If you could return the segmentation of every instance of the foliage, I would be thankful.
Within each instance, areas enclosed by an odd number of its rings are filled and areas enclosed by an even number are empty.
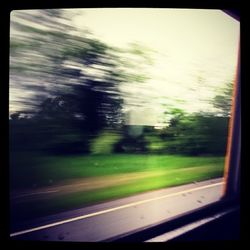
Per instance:
[[[10,114],[11,140],[11,148],[37,149],[54,153],[89,153],[89,144],[91,139],[99,134],[104,128],[118,128],[122,125],[124,120],[122,110],[123,100],[119,88],[122,83],[132,80],[140,82],[147,79],[139,73],[134,71],[128,71],[135,65],[124,65],[123,54],[134,54],[137,58],[148,59],[140,47],[133,45],[136,50],[121,50],[111,47],[92,36],[86,31],[78,32],[70,23],[69,19],[62,10],[39,10],[28,13],[20,11],[15,12],[11,22],[11,29],[20,33],[11,36],[11,61],[10,66],[11,72],[11,91],[17,93],[21,88],[24,94],[33,93],[28,97],[20,100],[19,104],[26,107],[21,113],[27,113],[26,119],[21,121],[17,120],[18,116]]]
[[[177,117],[173,117],[170,123],[170,126],[163,131],[162,135],[167,141],[166,151],[170,153],[184,154],[193,155],[224,155],[226,152],[227,139],[227,135],[229,119],[226,117],[218,117],[210,115],[199,114],[187,115],[180,115],[179,112]]]
[[[214,106],[218,111],[217,115],[224,117],[230,117],[231,113],[232,100],[233,90],[233,82],[229,82],[226,86],[227,87],[223,88],[219,94],[215,96],[212,102]]]

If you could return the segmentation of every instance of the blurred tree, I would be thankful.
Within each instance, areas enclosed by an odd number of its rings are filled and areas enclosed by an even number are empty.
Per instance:
[[[41,139],[47,141],[46,145],[63,145],[68,143],[68,149],[71,153],[75,147],[72,143],[76,141],[80,146],[81,142],[85,142],[85,151],[87,151],[88,134],[96,135],[104,128],[114,128],[123,124],[122,104],[123,100],[119,88],[121,83],[131,81],[141,81],[145,79],[138,73],[126,71],[130,65],[125,65],[122,56],[126,51],[113,48],[94,38],[89,36],[88,32],[82,31],[81,35],[70,23],[69,18],[62,10],[39,10],[35,11],[15,11],[11,19],[10,69],[11,91],[16,93],[21,90],[23,94],[32,93],[24,99],[19,101],[20,107],[26,105],[26,112],[30,112],[30,118],[27,122],[32,120],[37,134],[41,134]],[[130,53],[145,57],[145,53],[140,54],[137,47],[136,52],[132,50]]]
[[[180,110],[174,110],[173,117],[170,121],[170,125],[161,132],[161,137],[166,140],[166,152],[177,154],[198,155],[225,155],[226,150],[228,127],[229,118],[216,116],[209,114],[200,113],[192,114],[186,114]]]
[[[218,111],[218,115],[225,117],[229,117],[231,114],[232,99],[233,91],[233,82],[229,82],[226,86],[226,87],[222,89],[220,94],[216,95],[212,101],[212,103],[214,106]]]
[[[20,119],[20,117],[21,113],[19,112],[14,112],[16,113],[12,113],[10,116],[10,117],[12,121],[16,121]]]

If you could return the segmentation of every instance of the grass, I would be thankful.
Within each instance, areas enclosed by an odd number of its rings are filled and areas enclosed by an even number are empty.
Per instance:
[[[46,186],[52,183],[56,183],[62,181],[97,176],[109,176],[124,173],[141,172],[154,170],[170,170],[178,168],[195,167],[200,167],[206,165],[224,166],[224,157],[190,157],[171,155],[159,155],[111,154],[105,155],[70,156],[67,156],[39,156],[32,155],[19,157],[15,156],[11,157],[11,175],[12,179],[11,186],[14,188],[30,188],[36,186]]]
[[[147,191],[189,183],[222,176],[223,175],[224,157],[191,157],[163,155],[127,155],[112,154],[108,155],[97,155],[61,157],[38,157],[32,161],[33,165],[25,165],[14,172],[13,180],[17,179],[18,183],[11,183],[16,187],[30,187],[35,184],[42,187],[49,186],[49,180],[53,180],[53,184],[68,180],[74,181],[83,178],[87,180],[91,178],[100,178],[104,181],[110,178],[117,180],[116,184],[104,186],[101,188],[94,188],[87,191],[83,189],[68,193],[60,193],[60,195],[44,197],[40,199],[23,201],[12,206],[12,221],[23,221],[30,219],[84,206],[104,201],[123,197]],[[119,183],[119,179],[132,173],[139,178],[127,178],[128,180]],[[22,159],[27,161],[27,157]],[[17,212],[22,210],[22,214]]]

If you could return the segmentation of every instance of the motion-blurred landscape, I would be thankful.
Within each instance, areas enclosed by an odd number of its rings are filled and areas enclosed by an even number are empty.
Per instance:
[[[22,10],[11,12],[10,47],[10,101],[9,105],[10,153],[10,180],[11,224],[104,201],[132,195],[137,193],[209,179],[223,176],[232,99],[235,61],[223,77],[215,79],[224,69],[220,53],[210,60],[214,65],[198,63],[199,67],[188,73],[190,79],[185,78],[181,68],[176,70],[176,76],[180,75],[180,82],[161,77],[175,71],[175,64],[171,65],[171,59],[154,48],[134,41],[123,47],[112,45],[85,28],[80,29],[72,20],[84,14],[76,10]],[[223,51],[224,43],[218,43],[219,48]],[[237,38],[237,34],[232,30],[230,35]],[[206,78],[205,71],[209,75],[214,74],[212,78]],[[192,64],[186,57],[188,67]],[[165,66],[159,71],[158,65]],[[165,58],[166,66],[160,58]],[[232,56],[236,58],[236,49]],[[227,21],[222,18],[222,23]]]

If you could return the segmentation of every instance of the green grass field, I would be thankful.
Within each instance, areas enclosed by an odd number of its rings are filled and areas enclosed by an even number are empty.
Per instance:
[[[22,200],[12,206],[12,220],[16,221],[20,221],[47,215],[104,201],[123,197],[147,191],[168,187],[219,177],[223,175],[224,161],[224,157],[191,157],[163,155],[136,155],[111,154],[107,155],[95,155],[81,156],[59,157],[44,157],[24,158],[12,160],[12,189],[29,188],[34,192],[34,187],[37,189],[42,188],[53,187],[53,185],[63,185],[64,182],[71,183],[82,181],[84,182],[89,181],[88,188],[77,188],[73,185],[70,190],[51,195],[39,196],[34,199]],[[94,186],[100,181],[101,186]],[[15,213],[15,211],[22,211],[22,213]]]
[[[14,188],[28,188],[44,186],[61,181],[87,177],[114,175],[124,173],[141,172],[148,171],[181,169],[190,167],[217,166],[218,170],[222,171],[224,163],[224,157],[189,157],[172,155],[126,154],[91,155],[83,156],[54,156],[54,157],[34,155],[21,155],[11,158],[11,175],[12,179],[11,186]]]

